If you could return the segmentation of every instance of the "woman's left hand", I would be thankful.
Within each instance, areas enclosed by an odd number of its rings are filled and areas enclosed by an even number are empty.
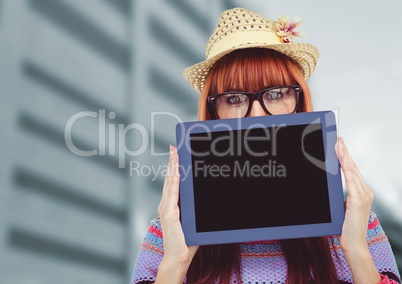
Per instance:
[[[353,276],[353,282],[357,284],[380,283],[381,278],[373,261],[366,239],[368,223],[370,215],[371,207],[374,197],[373,192],[369,189],[351,157],[345,145],[343,138],[338,138],[335,148],[344,176],[348,193],[346,204],[345,218],[342,230],[342,234],[339,238],[340,245]]]
[[[352,159],[344,143],[343,138],[339,137],[335,148],[344,176],[348,193],[346,204],[345,220],[343,225],[342,234],[339,239],[342,250],[346,253],[353,253],[363,249],[367,249],[366,236],[369,217],[373,200],[373,192],[369,189],[356,165]]]

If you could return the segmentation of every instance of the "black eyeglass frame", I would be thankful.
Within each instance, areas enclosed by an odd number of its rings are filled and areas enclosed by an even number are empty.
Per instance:
[[[220,97],[225,95],[234,94],[242,94],[247,96],[249,100],[249,106],[247,111],[244,117],[248,116],[251,110],[254,100],[258,100],[264,110],[270,115],[272,115],[268,110],[265,105],[262,99],[262,94],[270,90],[282,88],[293,88],[296,92],[296,102],[295,109],[289,113],[293,113],[298,110],[299,104],[299,96],[303,93],[302,89],[300,85],[286,85],[282,86],[277,86],[264,89],[257,92],[231,91],[210,96],[207,97],[207,103],[208,111],[210,115],[211,119],[219,119],[219,118],[214,102]]]

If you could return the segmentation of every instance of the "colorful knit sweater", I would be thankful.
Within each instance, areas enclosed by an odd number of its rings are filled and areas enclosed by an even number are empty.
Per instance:
[[[279,241],[263,241],[265,242],[242,243],[240,246],[241,251],[242,283],[251,283],[255,284],[270,283],[286,283],[287,269],[287,264],[282,251]],[[132,284],[145,283],[152,283],[155,281],[159,265],[163,257],[164,252],[162,231],[159,219],[153,219],[140,249],[131,282]],[[381,283],[400,283],[400,276],[392,250],[387,238],[375,214],[371,213],[369,221],[368,228],[367,241],[371,255],[377,268],[381,275],[382,279]],[[339,283],[353,283],[352,275],[346,261],[339,244],[338,240],[334,235],[328,238],[330,246],[331,252],[338,275]],[[231,283],[236,283],[234,277]]]

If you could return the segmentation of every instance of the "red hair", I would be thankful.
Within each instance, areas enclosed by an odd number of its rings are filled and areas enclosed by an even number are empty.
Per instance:
[[[292,85],[296,84],[300,85],[303,91],[303,95],[301,98],[299,110],[303,112],[313,111],[313,109],[310,90],[301,72],[295,63],[288,57],[280,53],[273,50],[261,48],[249,48],[234,51],[220,59],[210,70],[205,80],[204,87],[199,98],[198,107],[198,120],[209,120],[210,118],[207,108],[207,96],[220,93],[227,91],[244,91],[255,92],[264,88],[287,85]]]
[[[254,92],[268,87],[297,84],[301,86],[303,93],[300,99],[298,112],[307,112],[313,110],[311,95],[308,85],[297,65],[288,57],[273,50],[261,48],[249,48],[234,51],[223,57],[211,68],[206,78],[198,103],[198,120],[211,120],[207,107],[207,96],[233,90]],[[327,237],[296,239],[280,241],[288,267],[287,283],[293,284],[309,282],[312,272],[316,283],[338,283],[336,269],[331,254]],[[218,279],[220,283],[230,283],[231,275],[235,274],[239,283],[241,283],[241,257],[239,244],[200,246],[188,270],[187,283],[211,283]]]

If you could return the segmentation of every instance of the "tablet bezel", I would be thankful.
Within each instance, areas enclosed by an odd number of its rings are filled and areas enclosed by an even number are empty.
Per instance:
[[[250,117],[238,119],[228,119],[186,122],[176,124],[176,139],[179,158],[180,186],[180,198],[181,222],[185,239],[187,245],[200,245],[233,243],[257,241],[325,236],[341,234],[344,218],[344,200],[339,162],[334,148],[337,138],[336,118],[332,111],[321,111],[281,115]],[[322,127],[325,161],[330,208],[331,222],[327,223],[258,228],[207,232],[196,232],[196,226],[194,192],[192,171],[187,169],[192,168],[192,159],[190,150],[190,134],[195,133],[222,131],[227,131],[228,127],[233,131],[254,128],[299,125],[306,125],[320,123]]]

